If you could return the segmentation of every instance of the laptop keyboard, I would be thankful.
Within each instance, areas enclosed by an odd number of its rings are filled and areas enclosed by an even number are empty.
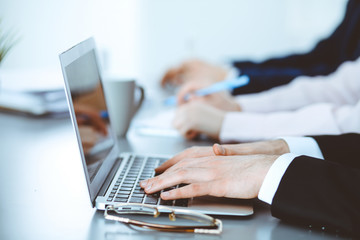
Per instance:
[[[130,161],[128,161],[118,178],[107,199],[107,201],[111,202],[120,203],[141,203],[153,205],[179,206],[186,207],[188,206],[188,199],[183,199],[167,201],[161,199],[160,195],[162,191],[166,191],[177,188],[183,186],[180,185],[165,189],[159,192],[149,195],[146,194],[139,184],[140,181],[153,177],[155,173],[154,169],[161,164],[167,160],[166,158],[143,157],[139,156],[132,156]]]

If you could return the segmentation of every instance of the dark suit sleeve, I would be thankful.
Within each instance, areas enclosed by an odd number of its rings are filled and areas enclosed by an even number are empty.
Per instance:
[[[360,170],[331,161],[321,160],[305,156],[301,156],[294,159],[288,168],[281,181],[272,202],[271,211],[273,216],[283,220],[307,226],[323,228],[327,230],[344,232],[353,235],[360,236],[360,229],[359,225],[360,221]],[[359,160],[359,155],[352,157]]]
[[[360,169],[360,134],[350,133],[349,134],[337,135],[333,135],[311,136],[316,140],[325,159],[328,161],[339,162],[337,163],[348,165],[348,166]]]
[[[329,37],[319,42],[310,52],[303,54],[293,54],[288,56],[270,59],[262,62],[257,63],[250,61],[234,61],[233,66],[241,70],[242,74],[250,75],[251,83],[245,87],[234,89],[233,94],[238,94],[264,91],[273,87],[285,84],[289,82],[296,77],[302,75],[310,76],[323,75],[327,75],[335,71],[341,63],[347,60],[355,60],[360,54],[359,40],[360,38],[360,0],[350,0],[347,5],[345,16],[341,23]]]

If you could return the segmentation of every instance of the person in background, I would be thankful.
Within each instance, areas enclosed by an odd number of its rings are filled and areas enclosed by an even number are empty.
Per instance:
[[[327,38],[319,42],[310,52],[303,54],[293,54],[288,56],[270,59],[259,63],[248,61],[234,61],[231,69],[227,69],[220,66],[214,65],[198,60],[193,60],[187,61],[179,66],[169,69],[162,79],[161,84],[164,86],[168,84],[178,86],[182,86],[186,83],[193,82],[202,82],[202,85],[208,85],[214,82],[232,78],[239,74],[249,75],[251,81],[249,85],[234,90],[232,94],[239,94],[259,92],[281,85],[287,84],[298,76],[308,76],[327,75],[333,72],[345,61],[352,61],[356,59],[360,56],[360,0],[349,0],[347,4],[345,15],[343,20],[333,33]]]
[[[198,61],[185,62],[181,67],[172,69],[164,76],[162,83],[164,85],[171,83],[181,86],[178,96],[179,107],[174,118],[174,125],[185,137],[190,139],[202,134],[224,141],[253,141],[271,138],[281,135],[301,136],[311,134],[339,134],[349,132],[359,132],[360,125],[358,112],[360,107],[359,99],[360,87],[356,78],[360,52],[360,1],[349,0],[344,20],[330,37],[320,42],[310,53],[269,60],[258,64],[247,62],[237,62],[233,65],[239,69],[227,71],[221,67]],[[236,76],[239,71],[243,74],[247,74],[250,78],[250,84],[246,87],[235,90],[236,94],[262,91],[261,93],[241,95],[235,98],[225,92],[200,98],[193,97],[189,102],[184,102],[184,96],[215,82]],[[332,72],[337,68],[336,72],[325,77],[321,76],[309,77],[296,77],[298,74],[307,75],[323,75]],[[291,83],[269,90],[263,90],[290,82],[295,77],[297,79]],[[342,63],[343,61],[355,59],[354,63]]]
[[[291,83],[258,93],[241,95],[234,97],[225,92],[201,97],[194,96],[186,103],[182,97],[178,98],[180,105],[176,111],[173,124],[179,130],[181,134],[190,139],[203,134],[215,139],[219,139],[223,142],[235,141],[240,142],[254,141],[273,138],[279,136],[296,136],[330,134],[338,134],[352,132],[360,132],[360,58],[355,61],[343,63],[336,71],[328,76],[309,77],[305,76],[296,78]]]
[[[258,198],[262,201],[271,205],[271,212],[273,216],[283,220],[306,226],[345,233],[360,237],[360,229],[358,225],[360,221],[360,184],[360,163],[359,159],[360,151],[360,134],[346,134],[334,136],[328,135],[296,138],[290,137],[260,142],[229,145],[222,145],[216,144],[212,147],[192,147],[176,155],[160,166],[155,170],[160,174],[153,178],[142,181],[140,185],[148,195],[179,184],[187,184],[181,188],[170,190],[164,190],[161,194],[162,199],[167,200],[196,197],[207,195],[222,197],[247,199]]]

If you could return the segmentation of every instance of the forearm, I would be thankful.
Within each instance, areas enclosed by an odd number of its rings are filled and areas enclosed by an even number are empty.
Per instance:
[[[333,118],[332,107],[327,105],[317,105],[293,112],[280,112],[268,114],[260,113],[253,113],[231,112],[226,114],[223,121],[219,137],[222,142],[236,141],[243,142],[270,139],[280,136],[299,136],[310,135],[333,134],[337,134],[341,133],[339,128]]]
[[[266,203],[271,204],[280,182],[288,167],[297,156],[304,155],[320,159],[324,159],[323,155],[317,142],[314,138],[310,137],[283,137],[279,139],[282,139],[287,146],[286,151],[280,151],[285,153],[278,157],[273,164],[266,175],[261,187],[258,198]],[[281,143],[277,143],[278,145]]]
[[[267,112],[289,110],[293,110],[310,104],[324,102],[331,103],[335,105],[352,104],[356,103],[360,96],[360,84],[356,76],[360,76],[360,60],[356,60],[358,61],[345,63],[340,66],[336,72],[328,76],[308,77],[299,77],[289,84],[256,94],[250,94],[236,97],[236,99],[244,111],[255,112]]]
[[[360,134],[345,134],[343,135],[306,137],[302,138],[286,137],[282,139],[287,143],[290,153],[280,156],[273,164],[270,168],[265,177],[259,192],[258,198],[263,201],[271,205],[273,215],[278,218],[307,226],[320,227],[324,230],[329,229],[359,235],[360,232],[356,226],[360,219],[360,210],[357,203],[360,199],[360,189],[357,183],[360,181],[360,170],[349,163],[355,163],[356,167],[359,165],[357,157],[359,152],[358,147],[360,143]],[[299,156],[296,154],[304,154],[319,157],[319,152],[326,155],[325,160],[306,156]]]
[[[272,68],[284,69],[291,68],[301,69],[303,71],[309,71],[313,65],[313,64],[317,63],[321,60],[326,60],[320,57],[315,59],[313,53],[315,49],[312,51],[307,53],[301,54],[293,54],[285,56],[280,56],[269,59],[261,62],[247,61],[243,61],[239,60],[233,61],[233,66],[241,70],[245,71],[252,70],[256,70],[260,72],[265,69]],[[317,57],[319,55],[317,51],[316,53]]]
[[[263,201],[271,205],[272,213],[275,217],[307,226],[320,227],[324,229],[341,230],[359,236],[360,232],[356,226],[360,219],[360,209],[357,203],[360,199],[360,188],[357,183],[360,181],[360,171],[341,164],[306,156],[299,156],[289,153],[281,156],[273,163],[265,177],[259,192],[258,198]]]
[[[360,221],[360,209],[358,203],[360,200],[360,187],[358,183],[360,180],[360,174],[359,170],[355,170],[339,164],[302,156],[294,159],[287,169],[285,174],[282,178],[272,202],[271,208],[273,216],[287,221],[291,221],[300,224],[309,225],[333,229],[339,229],[353,234],[360,235],[360,231],[357,226]]]
[[[360,155],[360,134],[351,133],[351,134],[336,135],[328,136],[330,135],[316,136],[312,137],[317,143],[322,153],[327,160],[350,166],[356,168],[360,169],[360,161],[355,159]]]

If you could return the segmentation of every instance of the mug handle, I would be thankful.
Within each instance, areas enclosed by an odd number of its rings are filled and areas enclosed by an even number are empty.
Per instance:
[[[140,95],[141,94],[140,98],[135,108],[134,109],[133,115],[136,115],[134,114],[138,111],[142,104],[144,100],[145,96],[145,91],[143,87],[136,85],[136,89],[137,87],[140,91]]]

